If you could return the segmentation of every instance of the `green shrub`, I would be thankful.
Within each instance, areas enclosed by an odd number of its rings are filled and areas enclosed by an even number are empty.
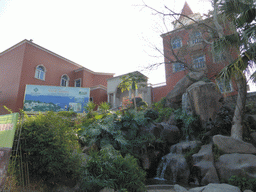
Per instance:
[[[250,102],[246,102],[245,111],[245,113],[250,114],[256,114],[256,103],[252,101],[248,101]]]
[[[181,129],[183,134],[182,138],[185,139],[186,139],[192,136],[192,134],[195,136],[201,132],[201,127],[199,118],[196,116],[191,115],[187,113],[180,108],[174,111],[175,117],[176,122],[177,120],[177,126]]]
[[[62,111],[58,112],[58,115],[65,117],[72,117],[70,118],[74,117],[77,117],[77,113],[70,111]]]
[[[99,111],[104,114],[108,113],[108,112],[110,108],[110,104],[106,102],[101,102],[103,103],[100,103],[99,107]]]
[[[120,190],[121,191],[146,191],[144,182],[146,174],[138,165],[137,160],[132,156],[128,154],[124,158],[117,150],[116,152],[112,147],[107,150],[102,150],[99,152],[92,151],[90,154],[91,156],[90,160],[87,162],[82,179],[81,186],[82,190],[91,192],[98,191],[103,188],[111,188],[116,191]]]
[[[82,139],[85,143],[85,145],[90,146],[96,143],[99,148],[104,148],[104,146],[109,145],[109,144],[116,147],[116,148],[120,148],[120,145],[125,145],[126,141],[123,136],[121,132],[120,128],[115,126],[115,122],[117,117],[116,115],[109,115],[104,118],[100,119],[89,119],[91,122],[91,124],[83,124],[82,126],[82,130],[80,134],[80,139]]]
[[[108,145],[112,145],[116,150],[120,150],[121,154],[130,154],[136,157],[136,158],[140,158],[140,150],[145,149],[150,145],[151,145],[157,141],[157,142],[161,143],[162,141],[157,140],[152,133],[145,133],[141,134],[141,129],[149,126],[149,118],[146,118],[143,111],[126,110],[120,115],[112,114],[107,116],[104,118],[96,120],[89,124],[84,125],[80,134],[80,139],[83,140],[85,145],[90,146],[95,144],[101,149]]]
[[[158,118],[154,121],[158,122],[161,122],[169,119],[170,115],[175,111],[171,108],[167,107],[165,107],[166,103],[166,99],[165,97],[160,100],[160,101],[153,104],[153,109],[158,112]]]
[[[145,118],[148,118],[152,120],[156,120],[159,116],[158,112],[156,110],[150,109],[145,111],[145,116],[144,114]]]
[[[244,177],[234,175],[229,178],[228,183],[231,185],[237,186],[238,187],[243,191],[247,189],[248,190],[256,191],[256,181],[255,177],[254,179],[248,179]]]
[[[54,184],[58,183],[62,180],[69,179],[74,179],[79,177],[80,163],[81,165],[80,159],[78,156],[79,145],[78,144],[78,139],[76,133],[70,125],[73,125],[68,119],[64,118],[57,114],[53,112],[48,112],[44,115],[40,114],[36,116],[28,117],[27,116],[21,128],[21,124],[18,125],[18,129],[22,129],[20,138],[21,138],[20,146],[21,150],[21,155],[17,158],[21,161],[28,164],[29,173],[30,177],[36,180],[44,181],[46,183]],[[18,135],[16,135],[14,139],[18,139]],[[22,157],[27,157],[23,160]]]

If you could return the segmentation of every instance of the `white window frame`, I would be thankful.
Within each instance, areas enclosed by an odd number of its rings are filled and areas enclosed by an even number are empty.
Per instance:
[[[190,36],[190,41],[191,45],[195,45],[201,43],[202,41],[202,35],[200,31],[194,31]]]
[[[177,38],[174,38],[171,42],[172,49],[177,49],[182,47],[182,39],[179,37],[175,37]],[[181,46],[176,46],[179,45]]]
[[[63,74],[61,77],[60,84],[60,86],[64,87],[68,87],[69,85],[69,81],[70,79],[68,75],[67,74]],[[65,75],[67,78],[66,82],[66,86],[63,86],[62,84],[62,80]]]
[[[42,65],[38,65],[37,67],[36,65],[35,74],[35,78],[41,80],[45,81],[46,68]],[[39,68],[43,68],[43,71],[38,69]],[[42,74],[42,79],[41,77]]]
[[[172,64],[173,73],[176,73],[180,71],[184,71],[185,69],[185,68],[184,64],[177,62]],[[177,66],[177,65],[179,65],[178,69]]]
[[[196,69],[202,69],[206,68],[206,62],[205,55],[200,55],[193,57],[193,68]],[[199,58],[203,58],[203,62],[199,61],[202,60]],[[196,62],[197,61],[199,62]]]
[[[80,86],[78,87],[82,87],[81,86],[81,82],[82,84],[81,79],[82,78],[76,79],[74,81],[74,87],[77,87],[79,86],[76,86],[76,82],[79,80],[80,82]]]
[[[226,57],[225,57],[224,53],[213,53],[213,62],[215,63],[219,63],[223,61],[225,61]]]
[[[228,89],[224,86],[224,84],[223,80],[216,79],[216,82],[221,93],[228,93],[233,92],[232,80],[231,82],[231,80],[228,82],[226,83],[229,83],[229,87],[231,88],[227,88],[230,90],[226,90]]]

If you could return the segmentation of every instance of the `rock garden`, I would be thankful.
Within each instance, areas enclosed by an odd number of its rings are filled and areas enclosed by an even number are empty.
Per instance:
[[[155,183],[172,185],[170,190],[177,191],[233,191],[243,191],[247,190],[256,191],[256,127],[254,103],[247,103],[246,114],[243,126],[244,130],[243,141],[231,137],[231,131],[234,108],[219,92],[215,84],[208,81],[199,74],[195,82],[190,79],[181,79],[180,88],[176,88],[163,99],[150,108],[145,105],[140,106],[135,111],[133,107],[110,112],[108,104],[102,103],[99,107],[98,111],[94,111],[95,106],[92,102],[87,105],[87,114],[79,115],[72,112],[47,113],[29,117],[25,113],[21,113],[21,117],[17,131],[14,146],[18,144],[19,148],[13,152],[9,166],[5,189],[16,191],[24,190],[45,191],[150,191]]]

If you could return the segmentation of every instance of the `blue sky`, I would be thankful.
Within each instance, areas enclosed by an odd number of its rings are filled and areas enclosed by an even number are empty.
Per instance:
[[[21,41],[25,39],[33,39],[33,42],[62,56],[94,71],[99,72],[104,72],[115,73],[119,75],[137,70],[143,70],[142,72],[149,77],[151,83],[160,83],[165,81],[164,67],[160,67],[158,70],[146,71],[144,69],[151,64],[161,62],[163,62],[163,56],[153,49],[152,44],[162,50],[162,41],[161,34],[167,32],[162,25],[162,20],[156,15],[152,15],[151,11],[135,5],[141,5],[143,1],[139,0],[72,0],[0,0],[0,18],[1,28],[0,43],[0,52],[1,52]],[[185,0],[144,0],[144,2],[155,8],[162,10],[165,4],[170,8],[180,12],[184,4]],[[206,12],[210,7],[208,0],[186,0],[194,12]]]

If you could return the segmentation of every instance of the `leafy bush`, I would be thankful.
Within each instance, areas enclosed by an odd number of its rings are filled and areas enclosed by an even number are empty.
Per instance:
[[[255,177],[254,179],[248,179],[244,177],[234,175],[229,178],[228,183],[231,185],[237,186],[238,187],[243,191],[247,189],[248,190],[256,191],[256,181]]]
[[[99,107],[99,111],[104,114],[105,114],[109,111],[110,107],[110,104],[106,102],[101,102],[103,103],[100,103]]]
[[[121,154],[130,154],[140,159],[140,150],[144,149],[148,146],[157,141],[153,134],[145,133],[141,134],[141,129],[147,127],[150,119],[144,116],[144,111],[126,110],[120,115],[112,114],[107,116],[104,118],[93,121],[91,124],[84,124],[82,128],[83,130],[80,134],[80,138],[84,141],[86,146],[91,146],[95,144],[101,149],[109,145],[113,146],[116,150],[120,150]]]
[[[152,120],[156,120],[159,116],[158,112],[156,110],[150,109],[145,111],[145,116],[144,114],[145,118],[148,118]]]
[[[21,153],[19,161],[23,160],[22,161],[28,164],[29,174],[31,178],[49,183],[54,184],[66,179],[74,179],[78,178],[79,174],[80,166],[80,159],[77,152],[79,151],[78,139],[75,132],[71,127],[72,123],[68,119],[64,118],[53,112],[48,112],[44,115],[40,114],[36,116],[28,117],[24,121],[23,125],[19,124],[17,129],[22,129],[20,138],[22,139],[20,143]],[[18,139],[18,135],[16,135],[14,139]],[[21,157],[26,157],[25,159],[21,159]]]
[[[148,104],[140,97],[136,97],[135,99],[136,105],[138,110],[142,110],[147,108],[148,106]],[[132,108],[134,108],[134,99],[131,100],[132,104]]]
[[[183,135],[183,139],[187,138],[192,135],[192,134],[196,132],[200,133],[201,125],[200,127],[199,119],[196,117],[192,115],[188,114],[184,111],[181,109],[177,109],[179,110],[174,111],[176,122],[177,120],[178,124],[177,126],[182,129]]]
[[[77,117],[77,113],[70,111],[61,111],[57,113],[59,114],[58,115],[65,117]]]
[[[119,190],[124,191],[146,191],[145,184],[144,184],[146,173],[139,167],[136,159],[129,154],[124,157],[117,151],[116,152],[113,148],[109,148],[109,149],[98,152],[93,151],[90,153],[91,157],[87,163],[85,167],[84,173],[82,178],[81,187],[83,191],[90,191],[94,192],[106,187],[114,189],[115,191]]]
[[[146,129],[145,128],[149,125],[149,121],[150,119],[144,116],[144,112],[142,111],[129,110],[124,112],[123,116],[121,116],[120,120],[116,122],[115,126],[119,127],[119,128],[124,134],[124,138],[126,139],[127,143],[127,144],[122,146],[121,152],[127,154],[125,153],[129,153],[138,158],[140,158],[140,154],[140,150],[144,149],[156,142],[156,139],[153,134],[149,133],[145,133],[141,134],[142,128]]]
[[[92,102],[88,102],[86,106],[84,107],[87,113],[87,117],[89,118],[94,117],[95,114],[98,114],[93,110],[95,110],[97,105],[96,104]]]
[[[166,97],[162,98],[159,102],[153,103],[153,110],[157,111],[158,113],[158,118],[154,121],[159,122],[160,122],[168,120],[171,115],[174,111],[172,108],[166,107],[165,108],[166,102],[166,98],[164,98]]]
[[[250,102],[246,102],[245,111],[245,113],[252,114],[256,114],[256,103],[252,101],[248,101]]]
[[[111,145],[117,147],[115,148],[120,148],[120,145],[125,145],[126,141],[123,136],[120,129],[114,125],[117,117],[116,115],[109,115],[104,118],[100,119],[94,119],[91,124],[83,124],[82,128],[83,130],[80,137],[84,140],[85,144],[85,145],[90,146],[96,143],[99,148],[104,148],[104,146]]]

